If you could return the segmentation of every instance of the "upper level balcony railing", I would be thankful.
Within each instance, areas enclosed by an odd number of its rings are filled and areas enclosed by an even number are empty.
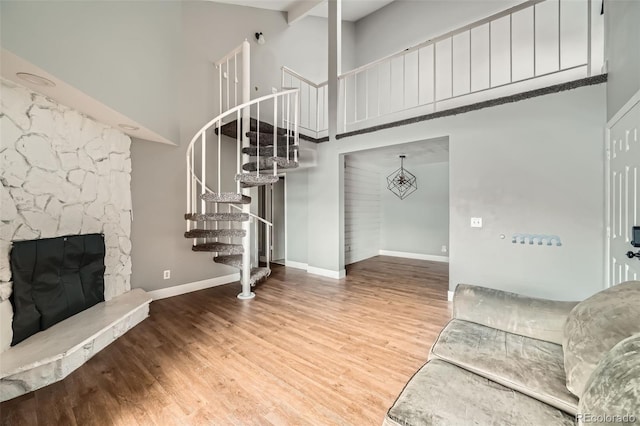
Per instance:
[[[603,17],[600,12],[601,3],[590,0],[531,0],[524,3],[350,71],[339,76],[339,95],[338,128],[341,133],[388,122],[431,113],[565,82],[602,73],[604,52]],[[326,136],[328,127],[327,98],[327,82],[316,84],[283,66],[282,86],[300,88],[301,130],[313,137]]]
[[[327,136],[328,132],[328,118],[327,99],[328,93],[327,81],[320,83],[316,83],[304,77],[295,71],[285,66],[281,67],[282,72],[281,85],[282,89],[291,89],[295,88],[299,89],[300,101],[299,128],[306,134],[315,138]]]
[[[568,81],[601,73],[603,62],[603,28],[599,2],[594,3],[590,0],[531,0],[514,7],[348,72],[340,75],[341,131],[348,131],[385,122],[444,110],[463,105]]]

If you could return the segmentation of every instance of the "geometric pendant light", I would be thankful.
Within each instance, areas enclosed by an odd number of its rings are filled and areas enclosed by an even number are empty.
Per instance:
[[[388,189],[401,199],[401,200],[417,190],[417,178],[403,167],[403,162],[406,157],[405,155],[400,155],[401,163],[401,167],[387,177]]]

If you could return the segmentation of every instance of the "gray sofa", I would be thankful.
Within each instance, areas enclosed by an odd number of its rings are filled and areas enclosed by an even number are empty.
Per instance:
[[[454,296],[453,318],[440,333],[429,354],[429,360],[409,381],[387,414],[383,426],[454,425],[513,425],[640,424],[640,281],[631,281],[607,289],[581,302],[561,302],[531,298],[498,290],[458,284]]]

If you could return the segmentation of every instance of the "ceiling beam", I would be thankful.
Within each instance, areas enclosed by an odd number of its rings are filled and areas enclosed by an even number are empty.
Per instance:
[[[287,17],[288,25],[291,25],[308,15],[311,10],[320,4],[324,3],[327,0],[298,0],[291,5],[287,11]]]

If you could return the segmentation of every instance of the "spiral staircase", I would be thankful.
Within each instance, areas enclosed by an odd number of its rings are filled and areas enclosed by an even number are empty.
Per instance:
[[[187,212],[185,216],[187,227],[184,237],[192,240],[192,250],[196,252],[212,252],[214,262],[231,266],[240,270],[242,290],[237,298],[250,299],[256,296],[251,290],[256,284],[270,275],[270,244],[273,224],[251,212],[251,188],[269,185],[278,181],[280,171],[298,167],[299,138],[298,133],[298,89],[289,89],[249,101],[249,45],[246,40],[242,45],[217,62],[220,84],[220,110],[226,110],[204,125],[191,140],[187,150]],[[234,150],[236,168],[232,179],[222,173],[229,168],[230,147]],[[223,190],[224,179],[235,182],[235,191]],[[206,174],[211,169],[209,161],[217,161],[217,177]],[[259,235],[263,236],[263,263],[259,254]],[[242,103],[238,104],[238,90],[242,93]],[[231,107],[233,97],[235,106]],[[242,69],[237,65],[241,62]]]

